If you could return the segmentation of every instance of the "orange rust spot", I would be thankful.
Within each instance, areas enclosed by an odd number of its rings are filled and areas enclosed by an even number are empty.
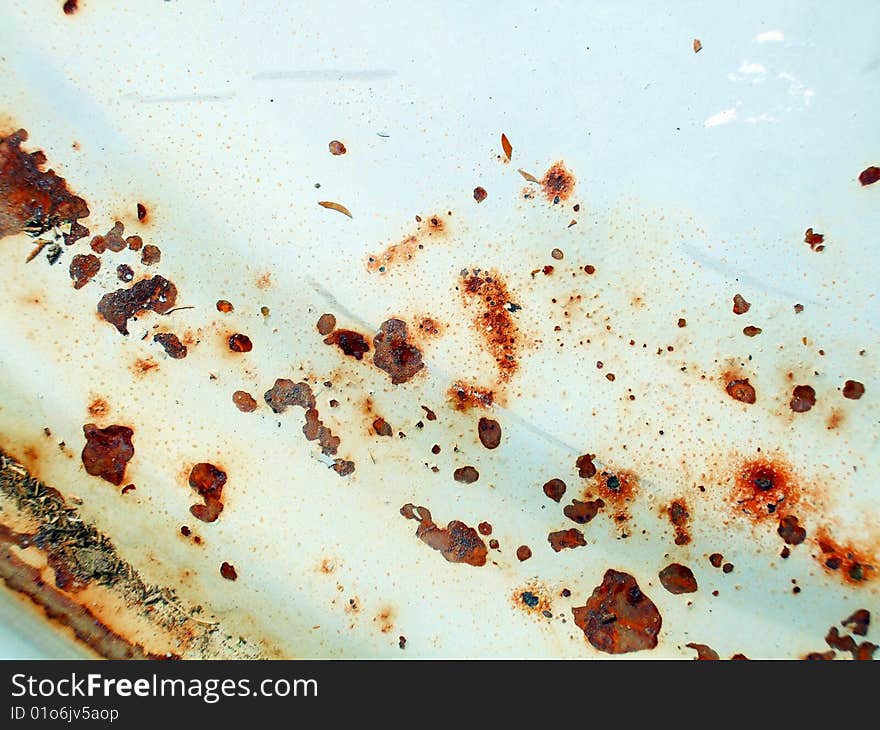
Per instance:
[[[744,378],[729,370],[722,375],[722,381],[725,386],[725,390],[729,396],[733,399],[746,404],[754,404],[756,401],[756,393],[755,389],[750,383],[748,378]]]
[[[416,319],[416,326],[418,333],[430,337],[440,337],[445,329],[445,325],[433,317],[427,316]]]
[[[265,272],[258,276],[255,281],[255,285],[258,289],[262,290],[266,290],[270,288],[273,284],[271,277],[271,272]]]
[[[393,620],[394,616],[394,608],[387,606],[380,610],[374,619],[374,622],[378,623],[380,628],[381,633],[387,634],[394,630],[394,624]]]
[[[137,358],[132,366],[132,370],[136,376],[142,376],[159,366],[157,362],[151,358]]]
[[[826,430],[836,430],[844,422],[844,415],[842,411],[833,408],[826,422]]]
[[[463,279],[461,290],[465,307],[475,305],[476,309],[473,320],[474,327],[483,340],[489,353],[495,360],[500,381],[508,381],[518,368],[517,356],[519,348],[518,337],[520,331],[510,315],[516,306],[512,301],[508,288],[496,272],[485,272],[477,269],[469,274],[466,270],[461,274]]]
[[[675,545],[685,545],[691,543],[691,537],[688,530],[688,524],[690,515],[687,504],[684,499],[677,499],[670,503],[666,509],[669,519],[675,530]]]
[[[746,459],[737,467],[734,476],[734,486],[729,498],[736,511],[747,515],[757,521],[771,520],[776,521],[784,514],[788,514],[800,501],[800,487],[793,475],[791,467],[780,458],[759,457]]]
[[[371,272],[385,273],[395,265],[412,260],[425,246],[427,239],[443,237],[447,232],[447,224],[442,216],[435,214],[424,220],[417,216],[418,225],[416,233],[408,235],[399,242],[390,245],[381,253],[369,256],[367,260],[367,269]]]
[[[88,406],[87,410],[90,415],[96,418],[100,418],[107,415],[110,411],[110,407],[106,400],[100,397],[95,397]]]
[[[450,521],[446,528],[441,528],[433,522],[431,514],[427,508],[407,503],[400,510],[401,516],[420,522],[415,535],[432,548],[440,552],[447,561],[455,563],[464,563],[478,567],[486,564],[488,549],[476,530],[457,520]]]
[[[517,589],[510,595],[510,600],[514,608],[533,615],[549,617],[552,606],[550,595],[545,586],[535,581],[533,581]]]
[[[551,202],[556,203],[562,202],[567,200],[572,196],[576,181],[574,175],[567,169],[562,161],[558,161],[548,169],[541,181],[542,188],[545,195]]]
[[[874,580],[877,576],[880,565],[875,550],[855,547],[851,544],[842,544],[833,539],[828,528],[824,527],[818,530],[815,542],[820,551],[814,556],[828,573],[837,575],[849,584],[858,585]]]
[[[635,474],[627,470],[616,471],[604,470],[595,476],[599,493],[604,500],[613,506],[620,508],[633,500],[638,491],[638,480]]]
[[[484,388],[475,387],[461,381],[457,381],[447,390],[447,396],[456,410],[464,412],[474,408],[490,408],[494,402],[494,395],[492,391]]]

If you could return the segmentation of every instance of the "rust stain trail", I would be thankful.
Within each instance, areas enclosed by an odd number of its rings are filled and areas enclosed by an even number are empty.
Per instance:
[[[378,68],[376,69],[352,70],[326,69],[307,69],[284,71],[265,71],[254,74],[251,78],[256,81],[297,81],[327,83],[355,81],[357,82],[385,80],[398,76],[398,71],[391,69]]]

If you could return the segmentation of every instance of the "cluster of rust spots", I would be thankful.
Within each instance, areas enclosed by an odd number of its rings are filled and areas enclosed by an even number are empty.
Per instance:
[[[224,506],[221,500],[222,491],[227,479],[227,473],[211,463],[202,462],[194,465],[191,470],[189,477],[189,485],[204,500],[204,504],[197,504],[190,507],[191,515],[204,522],[209,523],[216,521],[222,511]]]
[[[812,660],[833,660],[836,655],[835,650],[851,654],[853,660],[862,661],[870,661],[878,648],[878,645],[868,641],[858,642],[850,635],[841,633],[837,626],[830,626],[823,640],[832,650],[824,652],[812,652],[806,655],[803,659]],[[866,636],[870,622],[870,612],[866,609],[859,609],[841,623],[842,627],[849,628],[854,636]]]
[[[555,204],[568,200],[573,193],[576,181],[574,175],[567,169],[562,161],[558,161],[547,170],[540,183],[544,194],[546,198]]]
[[[736,469],[731,500],[738,510],[757,521],[774,520],[788,514],[797,506],[800,496],[800,489],[792,474],[790,467],[780,459],[771,459],[764,457],[745,459]]]
[[[564,507],[563,512],[564,516],[578,524],[586,524],[594,519],[598,513],[605,505],[603,500],[601,498],[594,500],[589,500],[585,501],[573,500],[571,504]]]
[[[471,272],[463,271],[462,276],[461,293],[466,306],[475,306],[475,313],[472,321],[477,332],[484,342],[488,352],[495,361],[500,382],[507,382],[518,368],[518,328],[511,315],[514,309],[508,288],[496,272],[484,272],[479,269]]]
[[[563,530],[555,531],[548,533],[548,542],[555,553],[565,549],[572,549],[587,545],[583,533],[575,527]]]
[[[103,295],[97,306],[97,311],[106,321],[114,326],[122,335],[129,335],[127,321],[146,311],[152,311],[163,315],[175,306],[177,299],[177,290],[174,284],[161,276],[157,275],[149,279],[140,281],[127,289],[122,289]]]
[[[675,537],[674,541],[676,545],[688,545],[691,541],[691,537],[689,533],[688,527],[690,516],[687,504],[684,499],[678,499],[671,502],[667,508],[667,514],[669,519],[675,530]]]
[[[78,254],[73,257],[69,266],[69,276],[73,281],[74,289],[80,289],[86,285],[99,271],[101,267],[101,262],[99,258],[92,254]]]
[[[483,417],[481,417],[478,422],[477,430],[480,443],[487,449],[492,450],[497,448],[500,444],[502,436],[502,432],[500,424],[496,420]]]
[[[820,529],[816,538],[816,544],[821,552],[816,556],[824,568],[829,572],[840,576],[849,584],[857,585],[877,578],[878,562],[876,557],[867,550],[860,550],[852,545],[840,543],[833,539],[827,529]]]
[[[382,253],[369,256],[367,260],[367,268],[370,272],[387,273],[393,266],[413,259],[424,248],[426,239],[445,235],[447,226],[445,220],[440,216],[435,214],[423,220],[420,216],[416,216],[418,227],[416,233],[406,236],[402,241],[388,246]]]
[[[310,385],[304,382],[295,383],[288,379],[276,379],[272,388],[265,392],[264,400],[275,413],[281,413],[291,406],[299,406],[305,410],[305,420],[302,430],[307,440],[318,442],[324,455],[335,457],[341,441],[321,421],[316,406],[316,401]],[[332,467],[340,476],[349,476],[355,469],[355,463],[339,458],[335,458]]]
[[[739,315],[744,314],[749,311],[751,304],[743,298],[745,297],[738,293],[733,297],[733,306],[732,310],[734,314]]]
[[[121,252],[127,248],[133,251],[139,251],[144,244],[140,236],[135,235],[124,237],[124,227],[123,223],[116,221],[111,229],[104,235],[97,235],[93,237],[90,243],[90,247],[95,254],[102,254],[109,250],[115,253]]]
[[[76,221],[89,216],[88,206],[83,199],[71,193],[64,179],[56,175],[53,170],[43,170],[47,158],[42,151],[27,153],[20,147],[28,138],[28,134],[23,128],[0,139],[0,238],[27,230],[37,235],[65,224],[71,224],[71,239],[65,236],[65,243],[71,243],[82,236],[85,229]]]
[[[335,345],[347,356],[353,357],[357,360],[361,360],[364,354],[370,350],[369,345],[365,337],[358,332],[346,329],[339,329],[330,333],[323,341],[325,345]]]
[[[460,467],[454,470],[453,475],[454,480],[460,483],[467,484],[471,484],[475,482],[479,479],[479,473],[477,469],[469,465],[467,466]]]
[[[697,592],[698,586],[696,579],[691,569],[684,565],[677,563],[671,563],[660,571],[658,576],[663,587],[669,592],[676,595],[680,594]]]
[[[825,249],[824,240],[824,235],[819,233],[815,233],[812,227],[805,230],[804,242],[809,245],[811,250],[815,252],[820,252]]]
[[[444,529],[433,523],[431,513],[427,508],[407,503],[399,511],[404,518],[419,521],[416,536],[431,548],[440,552],[447,561],[454,563],[463,563],[477,567],[485,565],[487,560],[488,548],[476,530],[462,522],[457,520],[450,521]]]
[[[424,367],[421,351],[407,340],[407,324],[399,319],[391,318],[382,323],[379,331],[373,338],[374,353],[373,358],[373,365],[391,375],[391,382],[396,385],[407,382]]]
[[[594,477],[597,473],[597,469],[593,462],[595,458],[595,454],[585,454],[578,457],[575,464],[580,478],[587,479]]]
[[[474,408],[479,408],[488,409],[493,405],[495,396],[492,390],[471,385],[460,380],[454,383],[449,388],[447,392],[448,399],[456,410],[464,412]]]
[[[111,425],[105,428],[100,428],[91,423],[82,426],[86,442],[81,455],[82,462],[87,473],[93,476],[97,476],[117,486],[123,482],[127,464],[135,454],[132,442],[133,430],[127,426]]]
[[[153,341],[161,345],[168,356],[173,359],[181,359],[185,358],[188,352],[187,346],[182,343],[176,334],[172,333],[158,333],[153,337]]]
[[[583,631],[588,641],[598,650],[610,654],[619,654],[652,649],[657,646],[659,633],[662,626],[662,618],[654,603],[641,591],[634,577],[624,572],[608,568],[601,584],[596,587],[584,606],[572,608],[575,624]]]
[[[792,397],[789,403],[790,409],[796,413],[803,413],[811,410],[816,403],[816,394],[814,388],[808,385],[798,385],[793,388]]]
[[[745,404],[754,404],[756,401],[756,390],[751,384],[748,378],[735,378],[726,380],[725,390],[730,397],[735,400]]]

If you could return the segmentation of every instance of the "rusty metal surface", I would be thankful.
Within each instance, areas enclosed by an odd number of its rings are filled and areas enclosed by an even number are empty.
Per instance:
[[[599,3],[472,5],[327,3],[306,13],[283,3],[119,3],[82,0],[70,15],[58,4],[3,1],[0,28],[0,293],[0,568],[9,593],[1,616],[27,615],[103,655],[207,657],[693,657],[696,643],[722,657],[800,657],[829,649],[825,634],[859,609],[880,610],[876,273],[880,191],[869,170],[880,161],[868,88],[877,82],[876,5],[863,3],[844,17],[820,3],[732,10]],[[20,151],[46,153],[26,177]],[[90,233],[65,246],[74,220]],[[68,195],[42,173],[51,168],[66,181]]]

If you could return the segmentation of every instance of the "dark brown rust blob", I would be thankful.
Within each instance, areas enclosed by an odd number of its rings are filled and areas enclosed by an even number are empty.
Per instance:
[[[799,525],[799,519],[792,515],[786,515],[780,519],[779,526],[777,530],[778,534],[782,537],[785,543],[789,545],[798,545],[804,542],[807,534],[805,529]]]
[[[609,568],[605,573],[602,584],[596,588],[584,607],[573,607],[572,612],[576,625],[583,630],[590,643],[600,651],[611,654],[653,649],[657,646],[657,637],[662,626],[662,617],[653,602],[643,594],[633,576]]]
[[[203,505],[192,505],[189,510],[193,516],[202,521],[208,523],[214,522],[219,516],[223,509],[223,505],[221,501],[222,491],[227,479],[226,473],[211,463],[198,463],[192,467],[189,478],[189,485],[205,500]]]
[[[851,380],[846,380],[842,392],[844,397],[848,399],[857,400],[861,398],[865,391],[865,388],[863,384],[857,381]]]
[[[859,181],[863,187],[876,183],[880,178],[880,167],[870,166],[861,172],[859,176]]]
[[[144,246],[141,252],[141,263],[145,265],[153,265],[158,263],[161,259],[161,250],[155,245],[147,244],[149,245]]]
[[[733,399],[746,404],[754,404],[756,401],[756,393],[755,389],[750,383],[748,378],[743,379],[736,379],[728,381],[725,387],[727,394]]]
[[[738,292],[733,299],[733,313],[737,315],[743,314],[749,311],[751,304],[747,301]]]
[[[457,381],[447,390],[447,395],[456,410],[465,412],[473,408],[488,408],[492,406],[494,402],[494,393],[490,390],[470,385],[461,381]]]
[[[328,145],[329,150],[332,156],[340,156],[346,154],[347,151],[345,146],[342,142],[337,140],[332,140]]]
[[[688,529],[688,524],[690,516],[686,502],[681,499],[673,501],[667,508],[667,513],[671,523],[675,529],[675,545],[685,545],[691,543],[691,538]]]
[[[339,458],[334,460],[332,468],[339,476],[348,476],[355,471],[355,465],[352,461]]]
[[[794,387],[791,399],[789,405],[792,411],[798,413],[808,412],[816,403],[816,396],[814,388],[808,385],[799,385]]]
[[[317,329],[320,335],[325,336],[330,334],[335,329],[336,323],[336,319],[334,315],[330,313],[324,313],[319,318],[316,324]]]
[[[275,413],[282,413],[290,406],[294,405],[299,406],[307,410],[314,408],[316,402],[310,386],[304,382],[295,383],[288,379],[276,379],[274,386],[264,394],[264,400]]]
[[[488,549],[476,530],[457,520],[450,521],[445,529],[437,526],[432,520],[431,514],[427,508],[408,503],[401,508],[400,512],[405,518],[419,521],[416,536],[431,548],[440,552],[447,561],[454,563],[464,563],[477,567],[485,565],[487,558]]]
[[[234,566],[228,562],[224,561],[220,567],[220,573],[223,578],[227,580],[234,581],[237,579],[237,572]]]
[[[824,235],[819,233],[814,233],[813,228],[812,227],[805,230],[804,242],[808,244],[813,252],[820,252],[824,250]]]
[[[836,653],[832,650],[825,652],[813,652],[809,653],[803,657],[804,660],[815,661],[829,661],[835,659]]]
[[[720,658],[717,652],[707,645],[696,643],[688,643],[686,646],[696,651],[697,655],[696,660],[719,660]]]
[[[548,534],[548,542],[554,551],[558,552],[564,549],[573,549],[581,546],[585,546],[586,542],[582,532],[574,527],[569,529],[552,532]]]
[[[257,401],[252,397],[250,393],[241,390],[237,390],[233,394],[232,398],[233,402],[238,409],[243,412],[253,412],[258,406]]]
[[[576,181],[573,175],[565,166],[562,161],[557,162],[548,169],[541,181],[542,188],[545,195],[551,202],[556,203],[565,201],[572,196]]]
[[[231,313],[234,309],[233,305],[229,301],[220,299],[216,303],[216,308],[218,312],[225,313]]]
[[[99,428],[94,424],[85,424],[83,430],[86,442],[81,455],[83,465],[87,473],[93,476],[97,476],[117,486],[123,482],[127,463],[131,460],[134,454],[134,448],[132,444],[133,430],[127,426],[113,425],[103,428]]]
[[[129,334],[126,321],[145,311],[152,310],[159,314],[164,314],[175,306],[177,299],[177,289],[173,283],[158,275],[146,280],[139,281],[128,289],[121,289],[103,296],[97,306],[98,313],[109,323],[116,327],[123,336]]]
[[[101,267],[101,262],[99,258],[92,254],[77,254],[72,259],[69,268],[69,274],[74,283],[74,288],[79,289],[86,285],[98,272]]]
[[[248,336],[240,333],[236,333],[228,337],[227,343],[230,350],[237,353],[245,353],[250,352],[253,348],[253,344]]]
[[[134,271],[129,265],[125,264],[121,264],[116,268],[117,277],[120,281],[124,283],[128,283],[132,281],[134,277]]]
[[[851,652],[854,656],[857,650],[857,645],[854,639],[848,635],[841,635],[836,627],[831,626],[825,637],[825,641],[831,648],[846,652]]]
[[[479,471],[472,466],[464,466],[454,470],[453,475],[455,481],[466,484],[471,484],[475,482],[479,479]]]
[[[146,222],[148,214],[147,208],[144,204],[139,202],[136,206],[137,216],[138,221],[142,223]]]
[[[28,134],[23,128],[16,132],[0,139],[0,238],[27,230],[37,235],[66,223],[74,223],[79,219],[88,217],[89,210],[85,201],[70,192],[64,179],[56,175],[53,170],[43,171],[47,156],[41,151],[26,153],[21,148],[21,143],[28,139]]]
[[[182,359],[186,357],[188,350],[187,346],[182,344],[177,335],[170,333],[159,333],[154,336],[153,340],[161,345],[168,356],[174,359]]]
[[[502,434],[501,426],[496,420],[480,417],[478,424],[478,436],[481,443],[484,447],[491,450],[496,448],[500,445]]]
[[[365,337],[361,334],[352,330],[342,329],[333,332],[323,340],[324,344],[329,345],[336,345],[345,355],[353,357],[358,360],[362,359],[364,354],[369,351],[369,345]]]
[[[390,425],[381,417],[376,417],[372,424],[372,428],[377,435],[385,437],[390,437],[393,435],[393,431]]]
[[[709,555],[709,561],[712,566],[716,568],[720,568],[722,564],[723,560],[723,555],[719,553],[713,553]]]
[[[472,321],[477,332],[485,343],[488,352],[495,360],[500,381],[508,381],[518,368],[517,356],[519,347],[518,341],[519,331],[510,314],[514,311],[512,299],[505,283],[495,272],[483,272],[475,270],[471,273],[464,271],[461,289],[463,300],[466,306],[476,305],[475,315]]]
[[[554,478],[543,484],[543,491],[547,497],[559,503],[566,490],[566,486],[565,482],[558,478]]]
[[[595,454],[585,454],[578,457],[576,461],[576,467],[580,478],[592,478],[598,473],[593,461]]]
[[[601,498],[593,501],[586,501],[572,500],[572,504],[564,507],[563,512],[565,516],[578,524],[586,524],[596,517],[599,511],[605,505]]]
[[[841,625],[850,629],[852,633],[861,636],[866,636],[870,623],[870,612],[866,609],[859,609],[841,623]]]
[[[478,532],[482,535],[486,536],[491,535],[493,530],[491,524],[487,522],[480,522],[478,525]]]
[[[91,249],[98,254],[102,254],[109,250],[115,253],[123,251],[127,247],[127,242],[124,236],[124,226],[120,221],[116,221],[111,229],[104,235],[96,235],[90,243]]]
[[[311,441],[318,441],[324,455],[335,455],[341,442],[340,438],[332,434],[331,430],[325,426],[319,418],[319,414],[316,409],[312,408],[305,411],[305,421],[302,430],[307,439]]]
[[[479,203],[483,202],[487,198],[488,194],[487,191],[482,187],[477,186],[473,192],[473,196],[476,202]]]
[[[743,334],[749,337],[754,337],[762,333],[763,330],[759,327],[750,325],[743,328]]]
[[[697,592],[698,585],[693,573],[689,567],[678,563],[672,563],[660,571],[658,576],[664,588],[671,593],[676,595],[680,594]]]
[[[75,14],[78,10],[78,0],[65,0],[62,7],[64,14],[69,15]]]
[[[516,556],[519,561],[523,562],[531,558],[532,554],[531,550],[527,545],[522,545],[517,548],[516,552]]]
[[[408,381],[419,371],[424,367],[421,352],[413,345],[407,342],[407,325],[400,319],[389,319],[382,323],[380,330],[373,338],[373,345],[375,350],[373,361],[376,366],[390,375],[393,384],[400,384]]]
[[[827,529],[820,529],[816,541],[821,553],[816,556],[827,571],[839,576],[848,583],[858,585],[877,578],[878,562],[877,557],[867,550],[860,550],[850,544],[842,544],[834,540]]]
[[[790,468],[779,459],[773,460],[763,457],[744,461],[738,468],[734,476],[734,486],[731,499],[736,510],[744,513],[756,520],[777,519],[781,513],[789,513],[799,502],[799,488],[792,476]]]

